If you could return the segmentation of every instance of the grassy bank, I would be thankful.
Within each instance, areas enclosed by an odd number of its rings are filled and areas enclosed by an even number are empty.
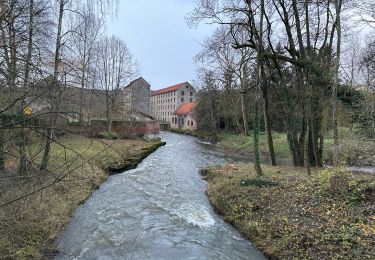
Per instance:
[[[2,180],[2,190],[0,197],[2,203],[18,198],[42,188],[42,190],[0,209],[0,225],[1,229],[0,246],[0,258],[37,259],[54,254],[54,249],[51,242],[56,238],[62,229],[68,222],[75,209],[86,200],[99,185],[105,181],[111,172],[134,168],[142,159],[160,146],[161,142],[148,142],[140,140],[96,140],[78,136],[68,136],[58,140],[58,144],[54,143],[52,149],[49,172],[32,174],[28,176],[7,178],[7,182]],[[31,154],[41,148],[38,144],[29,147]],[[34,160],[38,162],[42,159],[38,157]]]
[[[229,151],[245,156],[249,156],[252,154],[253,144],[253,135],[245,136],[241,134],[223,133],[218,136],[218,140],[217,145],[222,148]],[[286,135],[287,134],[274,132],[273,134],[273,138],[275,153],[277,158],[290,158],[290,154]],[[265,133],[260,133],[260,153],[264,156],[268,156],[268,146],[266,137]]]
[[[216,142],[216,137],[212,134],[207,131],[189,130],[185,130],[172,128],[168,130],[173,133],[183,134],[192,136],[207,140]]]
[[[351,131],[347,128],[340,128],[341,155],[343,162],[349,165],[363,166],[368,165],[375,165],[375,141],[366,139],[360,135],[355,133],[355,130]],[[241,134],[223,133],[218,136],[217,145],[223,149],[244,156],[251,157],[253,146],[253,135],[245,136]],[[289,148],[286,134],[284,133],[273,132],[273,139],[276,158],[281,159],[287,159],[291,160],[291,156]],[[324,148],[323,153],[325,163],[331,163],[333,154],[333,140],[332,133],[328,133],[324,140]],[[260,154],[266,157],[269,157],[268,149],[268,145],[265,133],[261,133],[260,138]]]
[[[353,175],[342,170],[325,170],[321,172],[313,172],[312,176],[307,176],[305,170],[298,168],[286,167],[272,167],[262,166],[266,175],[262,178],[257,178],[251,164],[239,164],[207,169],[201,172],[208,181],[207,193],[214,207],[224,216],[225,220],[231,223],[247,238],[268,256],[272,259],[362,259],[374,259],[375,255],[375,175]]]

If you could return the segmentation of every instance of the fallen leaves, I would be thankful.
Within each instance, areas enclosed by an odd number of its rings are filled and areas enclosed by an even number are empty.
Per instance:
[[[315,171],[310,178],[299,168],[287,167],[271,167],[263,166],[265,174],[261,182],[277,183],[279,185],[257,185],[259,181],[251,165],[231,164],[223,167],[218,167],[206,170],[209,176],[207,193],[217,210],[245,236],[268,256],[275,259],[306,258],[324,259],[333,258],[370,259],[372,250],[375,245],[374,225],[375,221],[375,200],[372,195],[372,184],[375,180],[375,176],[371,175],[349,176],[350,187],[342,192],[332,193],[321,189],[321,183],[318,175]],[[340,185],[339,181],[334,185]]]

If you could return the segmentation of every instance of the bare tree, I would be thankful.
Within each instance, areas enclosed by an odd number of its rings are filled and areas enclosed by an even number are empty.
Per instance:
[[[114,36],[106,37],[102,38],[97,47],[98,59],[97,57],[98,79],[99,87],[104,91],[105,95],[106,109],[107,131],[112,132],[112,122],[114,110],[121,87],[125,86],[138,72],[137,65],[125,43],[120,39]]]
[[[57,0],[58,6],[57,29],[55,41],[54,61],[53,72],[53,80],[50,91],[51,93],[51,114],[50,119],[49,126],[46,133],[46,141],[43,158],[40,169],[43,170],[47,168],[50,155],[51,145],[53,138],[54,130],[59,113],[60,99],[63,90],[60,86],[59,81],[59,76],[61,69],[62,59],[61,54],[62,56],[63,38],[68,34],[63,32],[64,19],[64,15],[67,10],[78,10],[76,12],[80,15],[79,8],[83,6],[91,6],[97,13],[104,14],[107,10],[104,6],[108,6],[112,7],[117,2],[109,0],[88,0],[84,2],[84,3],[72,0]],[[74,9],[68,9],[69,6]]]
[[[79,15],[73,14],[71,18],[72,24],[69,26],[76,32],[71,35],[70,44],[72,46],[71,51],[72,53],[71,62],[74,69],[74,78],[76,85],[80,86],[79,122],[83,125],[84,121],[84,107],[89,101],[84,95],[90,87],[89,86],[89,80],[95,75],[93,75],[95,60],[94,53],[95,47],[102,31],[104,21],[102,17],[95,15],[94,11],[91,6],[85,6],[81,6]]]
[[[341,18],[342,0],[335,0],[336,22],[335,20],[336,28],[336,35],[337,33],[336,42],[336,54],[333,85],[332,90],[332,116],[333,120],[334,140],[334,155],[333,160],[334,166],[338,166],[340,158],[339,149],[339,134],[338,127],[337,110],[337,106],[336,102],[337,98],[337,94],[339,74],[340,61],[341,49]]]
[[[194,58],[198,66],[204,68],[210,68],[211,71],[215,71],[216,78],[222,83],[226,98],[222,101],[225,108],[222,112],[224,113],[225,127],[227,129],[231,121],[235,120],[235,127],[241,129],[244,135],[248,135],[248,111],[246,104],[246,97],[250,90],[255,58],[254,52],[250,49],[234,49],[231,45],[231,36],[228,28],[220,28],[209,38],[206,41],[201,52]],[[239,122],[242,117],[242,127],[240,122]]]
[[[249,48],[256,51],[258,56],[261,56],[259,80],[261,89],[266,90],[265,78],[271,79],[278,88],[274,90],[280,99],[283,117],[287,131],[289,145],[295,165],[304,166],[307,159],[313,166],[321,166],[324,136],[323,121],[323,113],[327,98],[331,93],[334,75],[330,65],[334,56],[333,47],[334,43],[342,41],[335,36],[337,24],[338,12],[331,7],[335,5],[330,1],[300,1],[294,0],[288,1],[282,0],[264,1],[228,1],[215,0],[211,1],[199,1],[198,6],[190,16],[190,21],[195,22],[206,20],[230,28],[233,37],[232,44],[236,49]],[[276,75],[267,74],[264,67],[268,67],[268,72],[276,73]],[[245,38],[238,32],[246,32]],[[269,93],[263,93],[265,98]],[[261,24],[263,29],[259,30]]]
[[[46,142],[42,162],[40,168],[42,170],[46,170],[50,156],[51,145],[53,140],[54,129],[58,116],[58,109],[60,100],[57,99],[61,96],[61,90],[58,85],[59,74],[60,70],[61,58],[62,44],[63,30],[62,25],[63,27],[63,19],[66,6],[68,2],[67,0],[60,0],[59,3],[57,25],[56,42],[55,46],[54,59],[53,76],[53,80],[51,86],[52,99],[51,106],[51,114],[50,118],[49,127],[46,133]]]

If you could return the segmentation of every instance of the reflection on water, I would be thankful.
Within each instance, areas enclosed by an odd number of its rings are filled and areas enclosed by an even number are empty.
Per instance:
[[[162,132],[161,137],[167,144],[148,157],[135,169],[122,174],[111,176],[107,182],[102,185],[84,205],[78,208],[73,218],[57,242],[61,253],[55,258],[60,259],[265,259],[262,255],[256,250],[231,227],[215,214],[204,192],[206,185],[199,174],[199,169],[204,166],[224,163],[231,160],[220,152],[213,150],[209,144],[200,143],[197,138],[181,135]]]

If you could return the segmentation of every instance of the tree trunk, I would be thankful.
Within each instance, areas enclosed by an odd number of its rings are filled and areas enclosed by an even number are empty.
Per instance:
[[[310,126],[309,121],[307,116],[306,121],[306,129],[305,146],[306,151],[305,149],[306,166],[308,175],[311,175],[311,167],[309,155],[309,150],[310,146],[309,143],[310,137],[309,139],[310,133]]]
[[[29,80],[31,60],[32,56],[33,44],[33,30],[34,8],[34,0],[29,0],[29,18],[28,31],[29,29],[28,42],[27,57],[26,59],[25,68],[24,87],[27,88],[29,87]],[[20,112],[21,114],[21,121],[20,144],[20,158],[19,173],[22,175],[27,174],[27,168],[26,145],[25,126],[26,122],[24,113],[24,109],[26,104],[24,99],[22,99]]]
[[[79,115],[79,123],[82,127],[84,125],[83,112],[84,96],[84,91],[83,87],[81,87],[80,92],[80,100]]]
[[[263,96],[263,107],[264,117],[265,129],[267,137],[268,148],[269,152],[269,157],[272,165],[276,167],[276,159],[274,149],[273,141],[271,123],[270,124],[269,106],[268,87],[266,84],[263,84],[262,90]]]
[[[288,129],[287,133],[287,137],[289,148],[292,154],[293,164],[295,166],[304,166],[300,164],[301,160],[300,152],[298,144],[298,139],[296,133],[292,130]],[[289,126],[288,127],[289,129]]]
[[[58,105],[57,98],[60,98],[57,91],[58,87],[58,83],[59,69],[61,61],[61,57],[60,56],[62,44],[61,45],[63,16],[64,12],[65,2],[64,0],[60,0],[59,11],[58,24],[56,40],[56,44],[54,62],[54,73],[52,87],[51,115],[50,126],[47,131],[46,136],[46,143],[43,157],[40,169],[43,170],[47,169],[50,156],[51,145],[53,138],[55,123],[56,125],[58,114]]]
[[[302,122],[300,128],[301,126],[300,134],[298,139],[299,153],[299,161],[298,165],[303,167],[305,164],[305,144],[306,126],[306,117],[304,114]]]
[[[22,99],[21,105],[21,109],[20,113],[21,117],[20,142],[20,149],[19,147],[20,153],[20,157],[19,172],[22,176],[23,175],[27,174],[27,166],[26,149],[26,145],[25,126],[26,122],[24,113],[23,112],[25,105],[24,99]]]
[[[82,127],[84,125],[83,108],[85,102],[84,101],[84,92],[85,86],[86,68],[86,41],[85,39],[84,45],[83,62],[81,78],[81,82],[80,101],[80,105],[79,118],[79,122]]]
[[[318,139],[319,130],[316,129],[317,127],[315,123],[314,124],[315,120],[312,117],[312,115],[310,115],[310,122],[311,142],[314,159],[312,166],[313,165],[317,167],[322,167],[322,159],[320,155],[319,148],[319,137]],[[321,132],[321,129],[320,130]]]
[[[263,174],[260,163],[259,134],[260,136],[260,122],[259,109],[260,93],[263,79],[262,75],[263,63],[263,30],[264,0],[261,0],[260,24],[259,29],[259,45],[257,50],[258,54],[257,61],[257,71],[258,69],[257,77],[257,81],[255,98],[254,109],[254,127],[253,131],[254,143],[254,148],[255,170],[258,176],[264,175]]]
[[[110,132],[108,133],[112,132],[112,100],[109,102],[111,102],[110,106],[107,111],[107,132]]]
[[[319,155],[320,161],[318,163],[320,164],[317,166],[322,167],[323,167],[323,158],[324,142],[324,136],[323,131],[321,131],[319,139]]]
[[[242,90],[241,93],[241,108],[242,112],[243,126],[243,132],[245,136],[248,136],[249,134],[248,123],[246,111],[245,100],[245,91]]]
[[[0,173],[4,173],[5,171],[5,141],[3,121],[0,116]]]
[[[337,114],[337,106],[336,102],[337,96],[338,82],[340,61],[341,49],[341,10],[342,0],[335,0],[336,14],[337,39],[336,54],[335,64],[334,77],[332,88],[332,95],[331,99],[332,111],[333,126],[334,138],[334,145],[333,166],[339,166],[340,155],[338,123]]]
[[[210,117],[212,133],[216,136],[217,132],[216,126],[217,128],[215,113],[214,114],[213,100],[211,87],[210,85],[208,90],[209,96],[209,101]],[[210,82],[209,84],[211,84]]]

